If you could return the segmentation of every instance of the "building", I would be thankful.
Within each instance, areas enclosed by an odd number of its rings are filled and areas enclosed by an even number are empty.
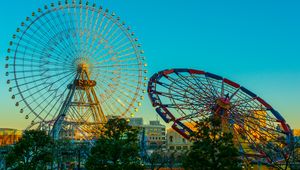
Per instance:
[[[147,150],[156,149],[161,147],[165,148],[166,146],[166,129],[165,125],[159,124],[161,123],[157,120],[153,121],[150,121],[148,125],[143,125],[142,127],[144,131],[145,137],[145,139]]]
[[[177,132],[174,129],[170,128],[167,131],[167,148],[168,150],[181,151],[186,151],[190,149],[192,145],[192,142],[188,140],[183,137]]]
[[[15,129],[5,128],[0,128],[0,146],[11,145],[16,143],[22,136],[23,131]]]
[[[130,118],[129,121],[129,125],[137,127],[141,129],[139,135],[142,147],[147,150],[155,150],[155,149],[163,147],[164,149],[166,146],[166,129],[165,125],[162,125],[158,120],[150,121],[149,120],[149,124],[144,124],[143,122],[143,118]]]
[[[139,127],[143,126],[143,118],[130,118],[129,121],[129,125]]]

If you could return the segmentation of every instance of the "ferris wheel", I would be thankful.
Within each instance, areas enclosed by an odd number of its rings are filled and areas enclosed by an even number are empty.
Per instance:
[[[171,69],[161,71],[153,75],[150,79],[148,85],[148,93],[153,106],[165,122],[172,124],[172,128],[184,137],[190,139],[192,132],[196,130],[194,127],[196,122],[203,121],[212,116],[217,116],[221,118],[222,122],[223,130],[233,133],[234,141],[242,156],[251,162],[256,161],[267,163],[273,163],[283,160],[289,153],[289,145],[292,135],[290,128],[283,117],[277,111],[261,98],[246,88],[232,81],[217,75],[207,72],[191,69]]]
[[[26,119],[30,120],[32,124],[39,122],[51,122],[60,126],[65,121],[82,124],[91,124],[104,123],[109,116],[120,116],[125,117],[132,116],[137,111],[143,97],[143,86],[146,86],[144,74],[147,70],[140,43],[131,30],[115,13],[87,2],[73,0],[60,2],[56,4],[52,3],[31,13],[19,27],[9,43],[6,67],[7,71],[9,90],[12,94],[11,98],[15,100],[15,104]]]

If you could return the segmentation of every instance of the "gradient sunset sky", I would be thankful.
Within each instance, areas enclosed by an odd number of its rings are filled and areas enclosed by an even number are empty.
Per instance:
[[[207,71],[231,79],[252,91],[272,105],[286,120],[294,128],[300,128],[300,9],[300,1],[262,0],[243,1],[239,0],[212,0],[208,1],[196,0],[91,0],[96,3],[115,12],[130,25],[143,45],[147,59],[149,76],[158,71],[169,68],[192,68]],[[25,120],[25,115],[20,114],[15,107],[7,86],[4,67],[6,52],[10,40],[16,29],[25,18],[40,7],[58,1],[38,0],[11,0],[9,1],[1,1],[0,10],[0,19],[1,23],[0,32],[0,43],[2,59],[0,84],[0,127],[24,129],[30,122]],[[144,117],[146,121],[150,119],[156,119],[156,114],[145,94],[145,100],[136,117]]]

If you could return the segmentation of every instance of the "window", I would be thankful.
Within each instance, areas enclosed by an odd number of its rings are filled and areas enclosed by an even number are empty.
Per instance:
[[[177,151],[178,150],[181,150],[181,146],[176,146]]]
[[[170,146],[169,148],[170,150],[174,150],[174,146]]]
[[[188,150],[188,146],[183,146],[183,150]]]
[[[169,139],[170,142],[173,142],[173,136],[170,136]]]

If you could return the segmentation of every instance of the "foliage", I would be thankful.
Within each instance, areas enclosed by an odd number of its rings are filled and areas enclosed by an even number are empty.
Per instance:
[[[184,169],[199,170],[218,170],[222,169],[222,170],[226,169],[235,170],[241,169],[241,160],[239,159],[239,155],[238,151],[235,147],[233,141],[233,135],[230,133],[222,130],[221,120],[217,117],[213,117],[202,122],[198,122],[196,126],[197,130],[192,136],[191,140],[194,142],[191,151],[187,155],[183,163]]]
[[[126,170],[133,169],[138,170],[143,168],[139,154],[138,139],[138,129],[128,125],[128,122],[124,119],[117,118],[113,118],[108,120],[108,122],[104,126],[102,134],[97,141],[95,146],[91,149],[91,153],[86,163],[86,168],[89,170],[101,169],[105,170],[117,170],[121,169]]]
[[[44,131],[34,130],[28,130],[30,131],[25,131],[22,137],[13,147],[6,157],[6,166],[12,169],[46,169],[47,164],[51,163],[53,159],[52,152],[51,148],[53,144],[51,137],[47,135]]]
[[[160,145],[151,153],[147,153],[147,155],[145,161],[149,166],[150,169],[153,170],[158,170],[164,167],[167,167],[171,169],[177,166],[182,164],[182,157],[186,154],[183,152],[178,152],[173,150],[169,150]]]

